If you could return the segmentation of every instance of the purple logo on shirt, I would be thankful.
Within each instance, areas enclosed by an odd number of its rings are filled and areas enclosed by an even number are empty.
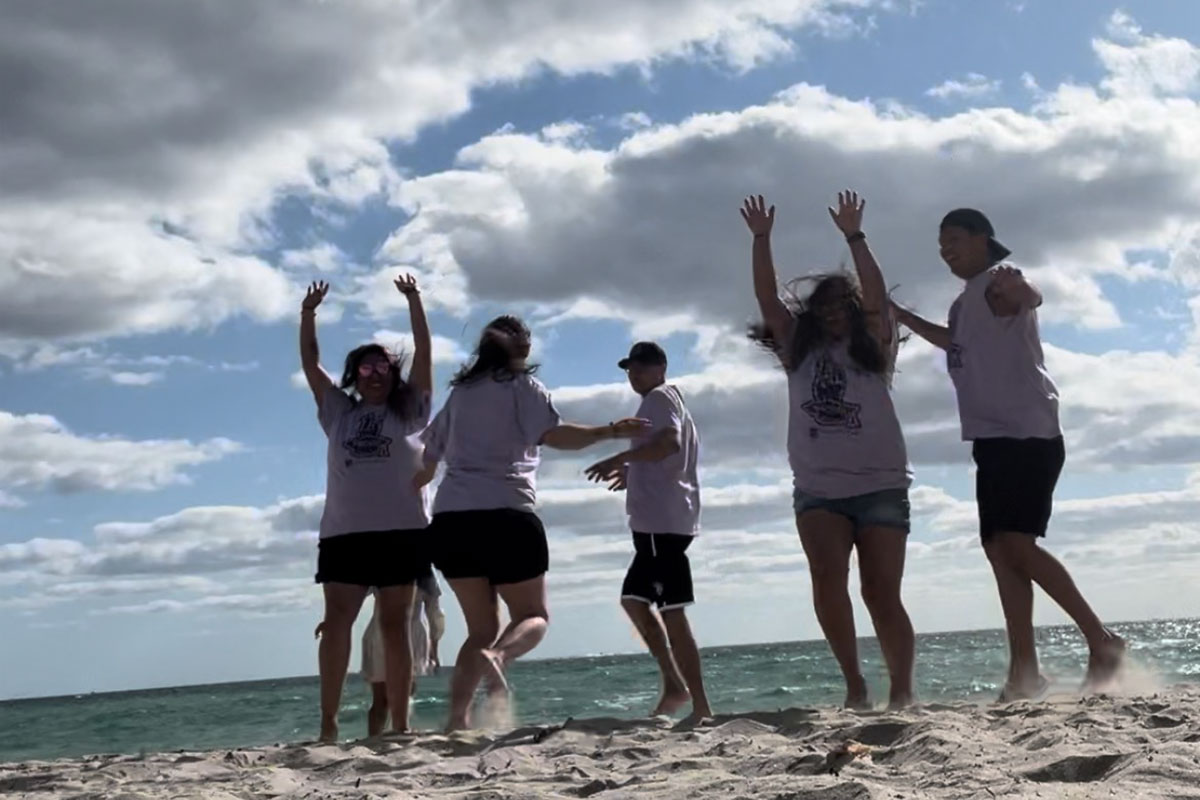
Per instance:
[[[840,428],[848,430],[857,430],[863,426],[859,414],[861,405],[844,401],[847,386],[847,376],[843,367],[825,353],[817,359],[811,390],[812,398],[801,406],[818,426],[825,428]]]
[[[343,442],[343,446],[355,459],[380,459],[390,457],[390,445],[393,438],[382,435],[384,420],[383,413],[370,413],[360,416],[354,435]]]

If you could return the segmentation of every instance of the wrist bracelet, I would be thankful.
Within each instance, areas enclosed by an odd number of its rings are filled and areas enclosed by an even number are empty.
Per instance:
[[[847,236],[846,237],[846,242],[852,244],[858,241],[862,241],[866,239],[866,234],[860,230]]]
[[[768,234],[762,233],[757,233],[752,237],[755,239],[763,239],[767,238]]]

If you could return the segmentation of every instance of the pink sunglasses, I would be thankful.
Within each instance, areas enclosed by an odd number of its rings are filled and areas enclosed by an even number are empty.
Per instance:
[[[373,373],[383,376],[389,375],[392,367],[391,364],[385,361],[378,361],[371,363],[361,363],[358,368],[358,374],[362,377],[368,377]]]

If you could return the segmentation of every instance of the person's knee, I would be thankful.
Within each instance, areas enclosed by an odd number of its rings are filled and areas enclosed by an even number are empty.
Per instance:
[[[468,629],[465,642],[469,646],[484,648],[489,647],[495,642],[500,633],[500,622],[494,618],[488,621],[482,621],[474,625],[468,625]]]
[[[810,575],[814,588],[820,591],[845,589],[848,583],[849,563],[840,562],[810,562],[809,567]]]
[[[889,614],[901,608],[899,585],[892,581],[864,575],[861,582],[861,596],[869,611],[876,616]]]
[[[665,610],[661,612],[662,620],[668,636],[672,643],[692,640],[692,632],[683,608]]]

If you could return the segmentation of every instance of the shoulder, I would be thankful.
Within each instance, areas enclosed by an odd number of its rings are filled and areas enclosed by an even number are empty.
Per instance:
[[[519,391],[526,393],[549,397],[551,392],[538,378],[531,374],[521,374],[508,382]]]

